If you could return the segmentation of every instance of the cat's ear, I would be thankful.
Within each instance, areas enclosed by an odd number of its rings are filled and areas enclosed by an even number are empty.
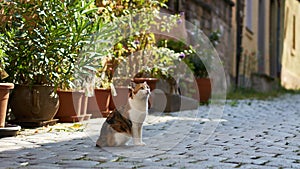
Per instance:
[[[144,85],[147,85],[147,83],[148,82],[144,81]]]

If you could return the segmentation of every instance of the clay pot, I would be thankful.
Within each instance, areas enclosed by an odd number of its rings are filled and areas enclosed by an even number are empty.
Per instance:
[[[0,83],[0,107],[1,105],[0,110],[0,128],[6,127],[5,126],[5,121],[7,109],[8,102],[10,89],[13,89],[14,88],[14,84],[10,83]]]
[[[84,92],[72,91],[68,91],[58,90],[57,92],[59,96],[59,102],[60,100],[59,109],[55,117],[55,118],[59,119],[60,122],[79,122],[84,120],[86,113],[86,112],[84,109],[86,107],[87,103],[88,100],[84,97]]]
[[[53,87],[38,85],[29,86],[25,85],[16,85],[11,95],[10,100],[10,107],[13,114],[15,118],[14,122],[24,122],[33,123],[52,120],[56,113],[59,107],[59,102],[57,94],[55,94]]]
[[[211,80],[208,78],[197,78],[196,80],[198,88],[199,96],[199,101],[203,103],[205,103],[209,101],[211,94],[212,89],[211,88]]]
[[[115,87],[117,95],[115,96],[113,96],[111,95],[109,107],[110,110],[114,110],[116,108],[126,105],[128,103],[129,93],[129,87],[127,86],[118,86],[120,87]]]
[[[95,96],[89,98],[88,107],[88,113],[91,113],[93,118],[107,117],[107,116],[109,112],[109,107],[111,95],[111,90],[109,89],[105,89],[101,88],[99,89],[94,89],[94,92]]]

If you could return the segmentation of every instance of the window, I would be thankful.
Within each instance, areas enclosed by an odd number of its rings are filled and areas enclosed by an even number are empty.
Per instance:
[[[293,39],[292,45],[293,49],[296,49],[296,17],[294,14],[293,19],[293,36],[292,39],[293,37],[292,41]]]
[[[246,3],[246,28],[248,28],[248,30],[252,31],[252,0],[247,0]]]

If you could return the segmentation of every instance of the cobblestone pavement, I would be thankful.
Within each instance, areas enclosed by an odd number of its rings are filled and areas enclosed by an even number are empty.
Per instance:
[[[170,114],[150,115],[144,129],[144,142],[148,145],[140,147],[129,145],[125,147],[102,149],[95,147],[95,142],[103,119],[94,119],[83,125],[86,128],[82,131],[80,125],[62,124],[51,127],[26,130],[16,137],[0,138],[0,168],[82,168],[252,168],[300,168],[300,95],[287,95],[268,101],[247,100],[239,101],[229,101],[226,105],[222,119],[206,119],[208,106],[199,106],[200,116],[195,117],[195,112],[191,111]],[[218,127],[207,140],[199,140],[204,124],[209,122],[218,123]]]

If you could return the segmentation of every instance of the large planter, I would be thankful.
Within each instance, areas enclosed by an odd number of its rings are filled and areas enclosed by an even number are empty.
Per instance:
[[[59,102],[58,97],[55,93],[53,87],[38,85],[29,86],[23,85],[16,85],[11,95],[10,100],[10,105],[11,111],[15,118],[14,122],[25,125],[28,124],[38,124],[53,120],[53,118],[57,112],[59,106]]]
[[[212,92],[211,85],[211,79],[207,78],[197,78],[196,80],[198,88],[199,96],[199,100],[201,103],[205,103],[208,102],[211,96],[211,90]]]
[[[87,97],[84,96],[84,92],[72,91],[68,91],[58,90],[57,92],[59,96],[59,102],[60,100],[59,109],[55,117],[55,118],[59,119],[60,122],[79,122],[84,120],[87,119],[88,115],[87,116],[85,108],[86,109],[88,100]]]
[[[117,95],[115,96],[113,96],[111,95],[109,107],[110,110],[114,110],[116,108],[126,105],[128,103],[129,93],[129,87],[125,86],[117,86],[119,87],[115,87]]]
[[[14,84],[10,83],[0,83],[0,128],[6,127],[5,126],[5,120],[6,116],[7,108],[8,103],[9,95],[10,90],[14,88]]]
[[[94,96],[89,98],[87,111],[92,114],[92,118],[94,118],[107,117],[107,116],[109,112],[109,107],[111,95],[111,90],[109,89],[104,89],[100,88],[102,89],[95,89],[94,92]]]

